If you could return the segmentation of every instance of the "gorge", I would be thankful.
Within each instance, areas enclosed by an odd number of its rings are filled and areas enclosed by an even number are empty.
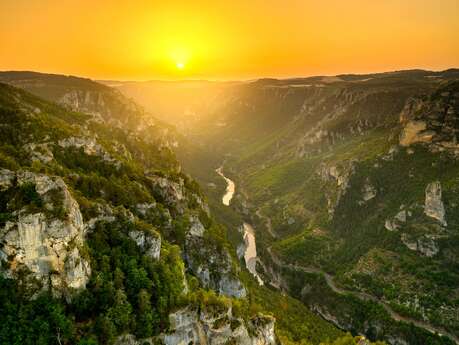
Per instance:
[[[178,117],[186,123],[186,139],[176,148],[178,153],[196,143],[195,162],[202,162],[201,155],[218,167],[219,157],[225,157],[225,168],[237,183],[237,189],[226,209],[216,205],[222,202],[221,189],[227,189],[198,163],[184,161],[184,168],[202,183],[219,219],[233,231],[245,222],[256,228],[257,255],[261,260],[258,273],[264,281],[284,285],[291,295],[344,329],[396,344],[437,341],[432,332],[447,335],[453,342],[459,335],[455,294],[459,278],[450,267],[457,267],[454,251],[458,234],[455,228],[456,189],[453,174],[457,168],[455,136],[457,125],[457,69],[438,72],[417,70],[363,75],[340,75],[335,78],[317,77],[281,80],[265,79],[247,83],[221,84],[212,94],[212,103],[191,104],[177,96],[175,103],[196,114],[199,108],[199,118]],[[158,84],[151,88],[148,82],[122,85],[118,89],[135,98],[139,89],[144,90],[143,105],[150,107],[145,94],[149,91],[154,100]],[[421,128],[407,140],[414,123],[423,123]],[[283,267],[273,270],[276,258],[282,262]],[[241,241],[234,235],[234,245]],[[190,97],[194,89],[186,89]],[[169,115],[166,108],[160,114]]]
[[[120,91],[85,79],[25,72],[0,73],[0,80],[45,97],[47,101],[8,85],[2,86],[0,101],[7,144],[1,146],[2,177],[1,206],[3,237],[2,248],[4,264],[5,292],[12,294],[25,266],[37,271],[39,282],[26,281],[27,291],[53,292],[55,296],[73,296],[72,283],[92,303],[100,304],[102,311],[91,314],[91,307],[49,299],[51,305],[64,305],[70,318],[85,321],[71,326],[77,329],[87,322],[90,328],[86,334],[105,344],[118,339],[120,345],[162,339],[172,345],[184,338],[196,341],[204,334],[208,342],[224,333],[224,340],[293,342],[304,339],[314,345],[342,337],[341,330],[352,332],[351,344],[364,338],[396,345],[417,344],[452,344],[458,341],[456,294],[458,281],[456,261],[458,213],[457,155],[456,132],[459,94],[456,69],[441,72],[411,71],[361,76],[342,76],[332,81],[319,77],[302,80],[268,80],[220,85],[212,105],[200,104],[201,117],[189,119],[182,133],[156,119],[136,104],[132,84],[117,83]],[[61,244],[59,231],[77,222],[80,235]],[[61,200],[74,200],[79,206],[82,221],[69,221],[69,208]],[[55,193],[41,192],[41,182],[46,176],[62,185]],[[115,305],[137,323],[114,323]],[[58,248],[59,257],[70,258],[68,264],[44,253],[46,248]],[[41,229],[41,236],[15,240],[24,232]],[[27,295],[17,295],[13,300],[28,306]],[[21,183],[24,171],[37,177]],[[193,107],[178,97],[175,106]],[[76,333],[68,332],[67,341],[80,337]],[[31,228],[29,218],[40,221]],[[167,118],[167,111],[157,116]],[[412,122],[424,124],[414,128]]]

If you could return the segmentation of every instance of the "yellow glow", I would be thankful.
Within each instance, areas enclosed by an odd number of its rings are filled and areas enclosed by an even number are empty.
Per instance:
[[[185,68],[185,64],[182,62],[178,62],[176,65],[176,66],[179,70],[183,70]]]
[[[407,0],[403,1],[333,0],[322,1],[304,0],[235,0],[230,2],[210,0],[168,0],[94,1],[90,0],[68,1],[51,0],[25,1],[0,1],[0,70],[32,70],[86,76],[99,79],[175,79],[179,78],[220,79],[246,79],[260,77],[282,77],[396,70],[410,68],[441,69],[459,66],[459,39],[458,0]]]

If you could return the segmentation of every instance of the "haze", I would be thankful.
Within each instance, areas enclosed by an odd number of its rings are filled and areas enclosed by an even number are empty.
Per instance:
[[[459,0],[407,0],[369,1],[365,0],[291,1],[272,0],[268,1],[113,1],[1,0],[0,5],[0,66],[2,70],[30,70],[78,75],[101,79],[131,80],[164,79],[245,79],[263,77],[280,77],[382,71],[416,68],[439,70],[457,66],[459,62]]]

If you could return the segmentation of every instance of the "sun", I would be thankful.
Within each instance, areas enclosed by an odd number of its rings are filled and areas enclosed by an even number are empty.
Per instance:
[[[183,62],[177,62],[176,65],[177,69],[182,70],[185,68],[185,63]]]

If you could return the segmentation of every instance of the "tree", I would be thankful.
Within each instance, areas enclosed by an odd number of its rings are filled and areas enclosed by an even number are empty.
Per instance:
[[[145,289],[141,289],[138,295],[138,309],[137,328],[136,333],[139,338],[145,338],[151,336],[153,333],[153,327],[154,319],[153,312],[150,299],[152,298],[149,293]]]
[[[126,295],[123,290],[119,289],[116,292],[114,305],[109,309],[107,313],[107,317],[111,320],[117,329],[119,333],[128,329],[131,319],[132,307],[128,301]]]
[[[112,343],[115,338],[116,334],[116,328],[112,321],[105,315],[103,315],[98,318],[96,326],[97,331],[100,342],[104,344],[108,344]]]

